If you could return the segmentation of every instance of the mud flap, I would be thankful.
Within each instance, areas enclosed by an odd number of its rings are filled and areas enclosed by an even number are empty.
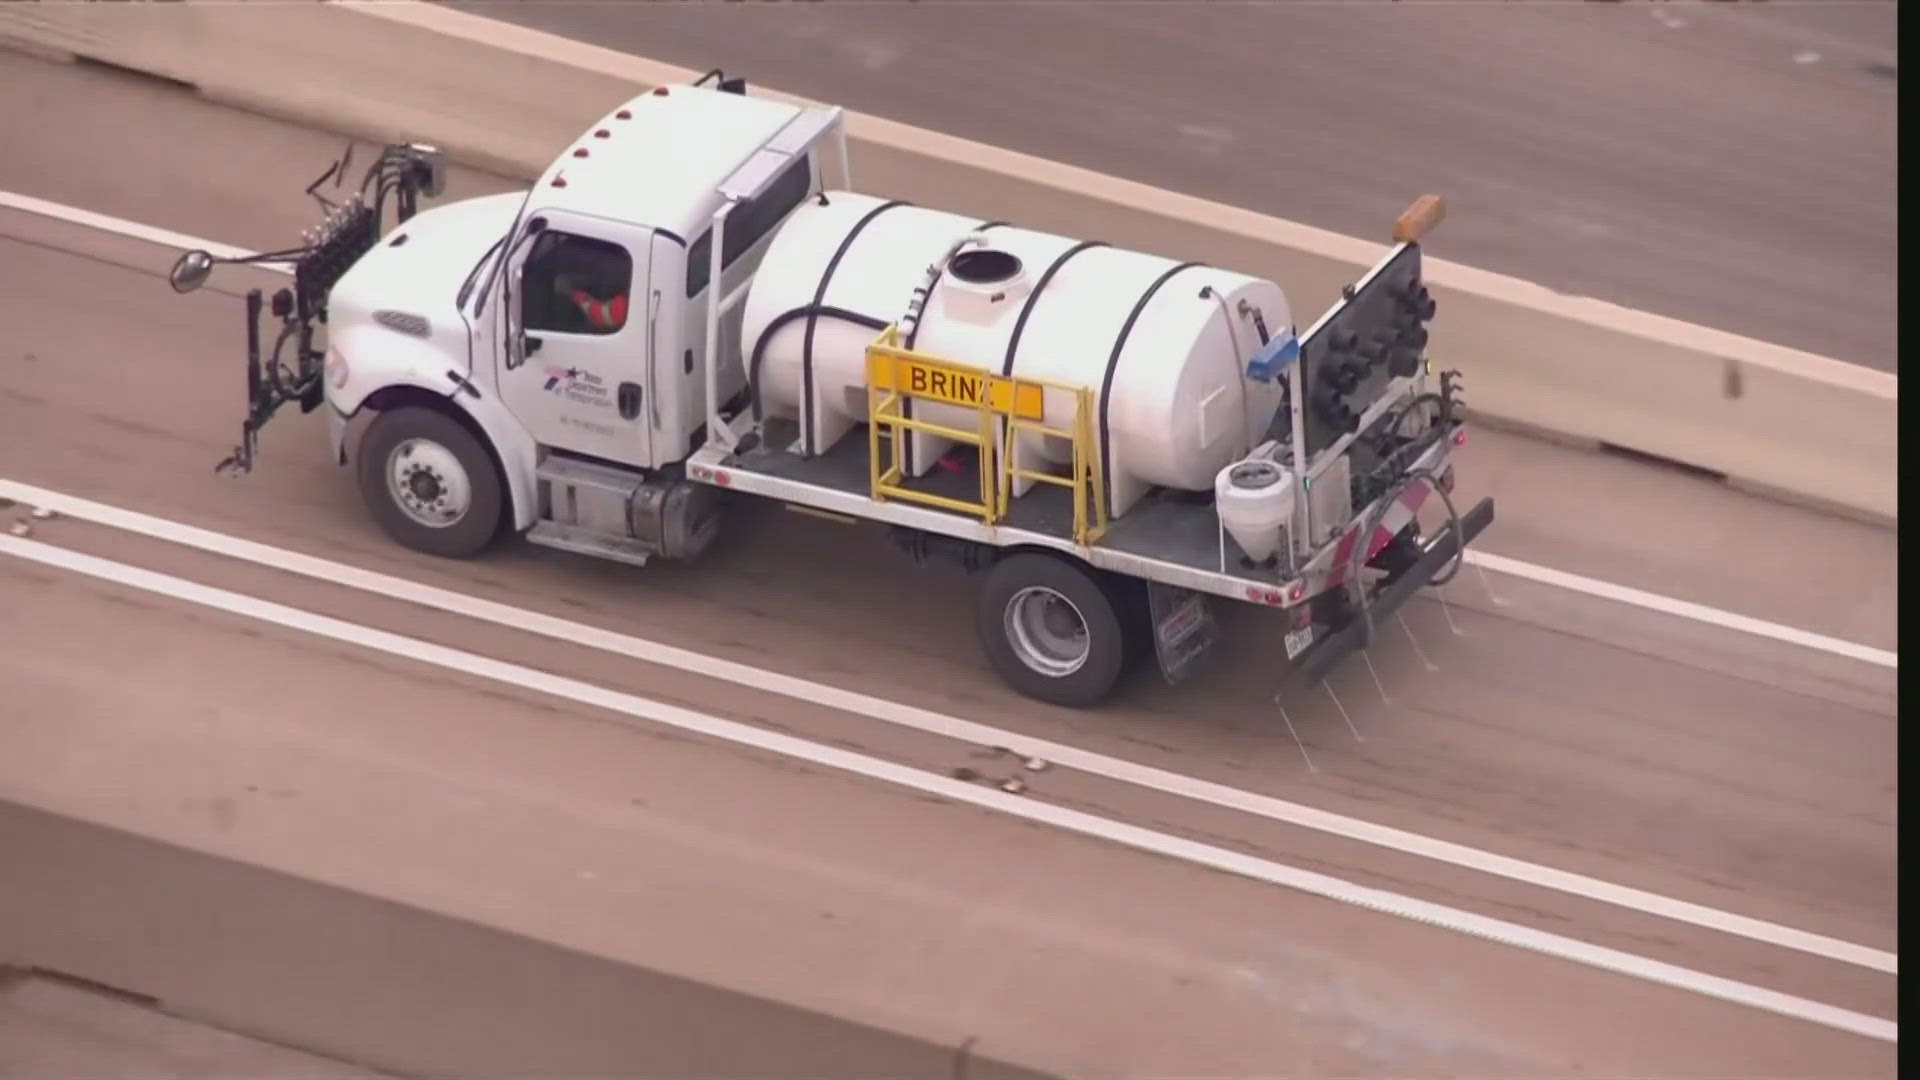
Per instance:
[[[1161,672],[1170,684],[1176,684],[1188,677],[1218,639],[1217,626],[1205,594],[1148,581],[1147,587],[1154,646]]]
[[[1375,596],[1368,607],[1374,626],[1391,617],[1415,594],[1454,560],[1458,552],[1470,544],[1494,519],[1494,501],[1486,497],[1460,517],[1457,529],[1451,524],[1423,545],[1418,559]],[[1311,644],[1295,659],[1282,688],[1316,682],[1346,658],[1367,645],[1368,623],[1357,610],[1340,626]]]

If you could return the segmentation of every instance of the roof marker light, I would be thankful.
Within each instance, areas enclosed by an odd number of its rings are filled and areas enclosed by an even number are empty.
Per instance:
[[[627,120],[631,119],[631,111],[624,108],[616,112],[615,118],[619,120]]]
[[[666,96],[669,92],[667,86],[661,86],[655,88],[652,92],[654,96]]]
[[[604,139],[609,137],[610,133],[607,129],[602,128],[595,131],[594,133],[594,137]]]
[[[577,148],[573,153],[574,158],[585,158],[589,156],[589,151],[583,147],[581,148]]]

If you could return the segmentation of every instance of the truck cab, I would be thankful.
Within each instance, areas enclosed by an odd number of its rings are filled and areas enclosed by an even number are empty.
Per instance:
[[[403,404],[434,411],[476,430],[500,460],[491,480],[456,460],[461,455],[424,437],[360,440],[362,486],[389,489],[395,511],[375,511],[404,544],[453,556],[475,552],[491,534],[457,520],[490,496],[533,541],[639,563],[656,554],[692,555],[714,499],[679,487],[678,468],[706,438],[707,403],[737,397],[746,383],[740,364],[720,360],[738,354],[738,317],[720,298],[744,291],[779,222],[822,186],[820,137],[835,128],[839,114],[697,85],[658,88],[613,108],[561,152],[527,192],[472,199],[420,212],[353,264],[328,293],[332,331],[326,397],[335,429],[335,454],[347,458],[347,426],[369,408],[385,416]],[[636,497],[662,505],[655,535],[636,536],[627,506]],[[408,426],[441,424],[409,413]],[[443,407],[456,394],[460,410]]]
[[[695,446],[702,423],[708,354],[704,311],[712,289],[726,293],[749,280],[775,225],[818,186],[815,157],[804,149],[783,157],[765,189],[742,200],[727,218],[720,282],[711,281],[713,215],[725,203],[720,184],[802,112],[797,106],[706,89],[662,88],[608,114],[539,178],[528,196],[492,320],[477,318],[504,402],[539,443],[552,448],[653,470],[681,462]],[[722,401],[742,389],[737,364],[717,372]]]

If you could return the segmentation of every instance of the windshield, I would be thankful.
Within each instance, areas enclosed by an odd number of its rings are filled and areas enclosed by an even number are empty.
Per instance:
[[[477,261],[466,277],[457,295],[456,302],[458,307],[464,309],[472,291],[482,271],[504,242],[506,237],[504,233]]]

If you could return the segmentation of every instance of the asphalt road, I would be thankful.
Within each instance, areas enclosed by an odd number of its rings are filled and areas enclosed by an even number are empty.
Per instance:
[[[700,70],[718,66],[771,86],[850,108],[1354,235],[1384,240],[1393,217],[1419,192],[1441,191],[1452,206],[1436,256],[1872,367],[1896,367],[1896,5],[1890,0],[1617,3],[1001,2],[722,4],[625,4],[558,0],[473,0],[451,6]]]
[[[893,1026],[973,1033],[1096,1071],[1115,1060],[1185,1072],[1892,1075],[1892,1048],[1803,1023],[768,758],[574,705],[0,557],[0,680],[12,718],[0,764],[0,797],[330,881],[556,943]],[[972,644],[964,579],[910,568],[874,535],[772,512],[747,518],[701,566],[630,569],[512,543],[481,562],[446,564],[394,549],[360,510],[349,473],[327,463],[321,417],[286,415],[265,437],[260,468],[239,482],[210,473],[235,436],[241,400],[240,278],[186,299],[164,287],[170,250],[0,210],[0,475],[904,702],[1888,950],[1895,943],[1897,724],[1891,672],[1510,578],[1464,577],[1373,652],[1386,701],[1360,666],[1287,709],[1312,764],[1274,706],[1260,623],[1234,615],[1219,666],[1196,687],[1139,686],[1095,716],[1039,707],[1002,691]],[[1894,642],[1894,537],[1661,470],[1478,432],[1461,467],[1463,496],[1493,493],[1503,508],[1487,550],[1887,647]],[[282,244],[311,221],[301,188],[340,147],[333,137],[199,103],[137,80],[0,55],[0,143],[29,150],[0,160],[0,187],[248,247]],[[1059,769],[1034,778],[1030,796],[1862,1011],[1892,1015],[1894,980],[1859,968]],[[850,748],[929,771],[1001,769],[984,748],[234,562],[75,521],[54,521],[36,539]],[[498,189],[499,180],[458,171],[451,196]]]

